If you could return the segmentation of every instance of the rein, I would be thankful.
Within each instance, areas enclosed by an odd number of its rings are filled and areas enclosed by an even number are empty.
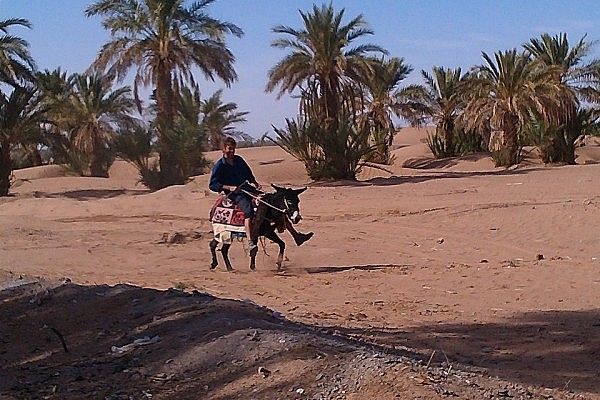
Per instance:
[[[263,200],[258,196],[257,196],[250,192],[243,189],[240,189],[240,191],[251,197],[255,199],[259,202],[264,204],[284,214],[286,213],[286,209],[281,209]],[[283,200],[286,205],[287,208],[287,201]]]

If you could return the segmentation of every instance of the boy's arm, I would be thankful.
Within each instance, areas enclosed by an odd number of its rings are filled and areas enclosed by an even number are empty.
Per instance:
[[[248,182],[254,184],[257,189],[260,189],[260,185],[257,181],[250,167],[247,162],[243,159],[242,160],[242,161],[244,164],[247,171],[248,177]]]
[[[209,184],[209,189],[214,192],[221,193],[221,192],[228,193],[236,190],[237,188],[236,186],[228,185],[224,185],[221,178],[222,176],[222,166],[220,162],[219,162],[214,165],[212,170],[210,179]]]
[[[209,189],[214,192],[218,193],[222,191],[224,187],[220,180],[220,163],[216,163],[213,167],[209,183]]]

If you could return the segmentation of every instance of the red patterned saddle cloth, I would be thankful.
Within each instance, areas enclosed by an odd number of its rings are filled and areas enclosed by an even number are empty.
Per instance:
[[[211,209],[209,216],[210,222],[219,224],[232,225],[238,227],[244,227],[244,214],[242,210],[225,196],[220,196]]]

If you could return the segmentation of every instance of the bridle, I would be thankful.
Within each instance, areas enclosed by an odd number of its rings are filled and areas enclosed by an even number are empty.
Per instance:
[[[290,208],[290,207],[288,199],[284,196],[284,203],[286,210],[286,211],[285,215],[294,223],[295,223],[299,222],[301,218],[300,215],[299,211],[296,209],[291,216],[290,214],[289,216]]]
[[[301,218],[297,209],[290,216],[290,206],[289,201],[284,194],[283,199],[284,205],[284,209],[279,208],[267,202],[260,197],[244,189],[240,189],[240,191],[261,203],[283,214],[292,221],[297,221],[292,223],[297,223]]]
[[[287,203],[287,200],[284,196],[284,204],[286,208],[285,209],[281,209],[265,201],[260,197],[250,192],[243,189],[240,189],[240,191],[251,197],[259,202],[264,204],[271,208],[280,212],[286,214],[286,211],[289,211],[289,207]]]

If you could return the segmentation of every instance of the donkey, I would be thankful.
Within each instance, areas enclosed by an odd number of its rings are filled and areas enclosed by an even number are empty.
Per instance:
[[[275,189],[275,193],[266,193],[260,198],[253,223],[253,228],[257,233],[257,237],[264,237],[279,245],[279,251],[276,263],[278,271],[281,271],[286,243],[277,235],[288,229],[298,245],[311,238],[313,233],[302,234],[295,231],[290,224],[296,224],[302,219],[299,209],[299,195],[308,188],[295,189],[280,187],[272,184],[271,186]],[[211,212],[211,221],[213,225],[213,231],[214,237],[209,245],[212,258],[210,270],[215,269],[218,265],[216,254],[218,243],[222,244],[221,251],[227,270],[234,271],[228,256],[229,249],[234,238],[245,237],[243,222],[243,215],[230,214],[236,211],[219,208],[219,200]],[[257,247],[250,254],[250,269],[255,270]],[[237,227],[229,224],[233,220],[237,220]],[[227,213],[227,218],[222,217]],[[226,218],[228,223],[223,223]]]

